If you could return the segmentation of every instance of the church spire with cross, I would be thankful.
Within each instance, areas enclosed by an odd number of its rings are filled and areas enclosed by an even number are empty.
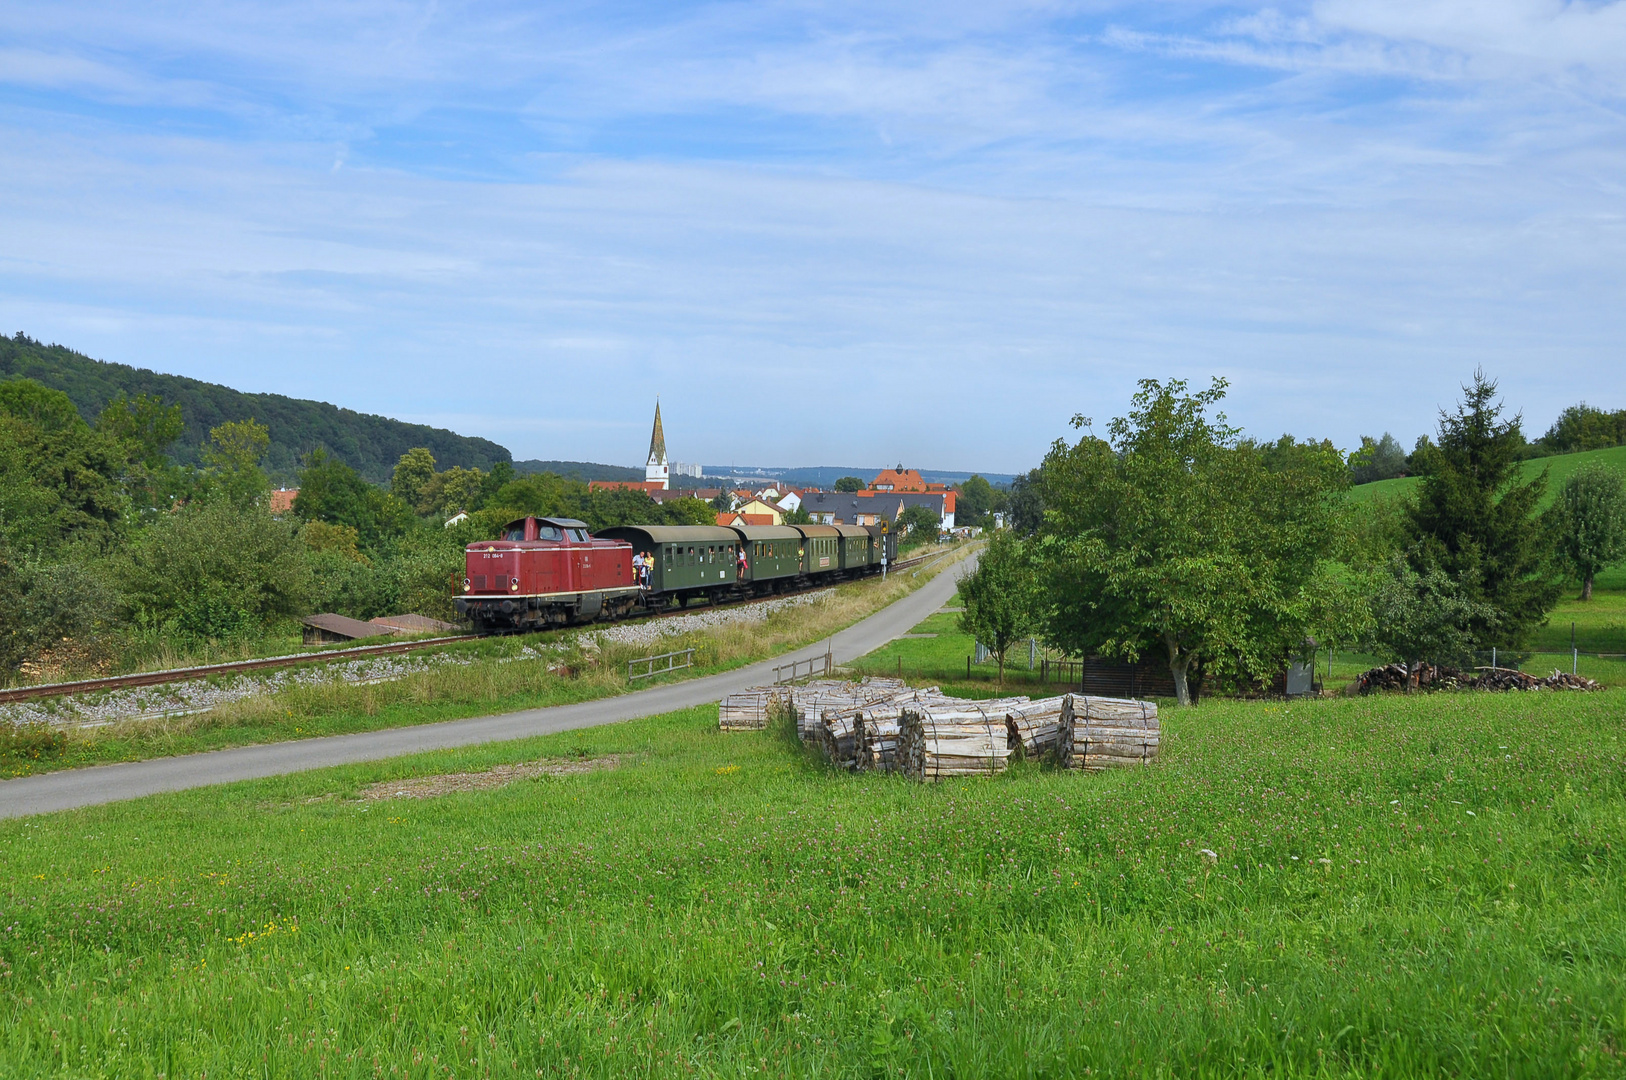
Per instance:
[[[648,458],[646,464],[646,483],[658,483],[661,489],[667,489],[669,485],[669,468],[659,403],[657,399],[654,421]]]

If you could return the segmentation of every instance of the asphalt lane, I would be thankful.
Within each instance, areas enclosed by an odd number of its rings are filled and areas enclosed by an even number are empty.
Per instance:
[[[249,746],[204,753],[85,768],[0,781],[0,818],[10,818],[115,802],[160,793],[443,749],[518,739],[647,717],[716,701],[728,694],[773,682],[774,667],[819,657],[829,649],[839,665],[862,657],[902,635],[946,603],[954,594],[959,576],[974,563],[975,556],[943,570],[921,588],[862,621],[815,645],[740,669],[591,702],[348,735]]]

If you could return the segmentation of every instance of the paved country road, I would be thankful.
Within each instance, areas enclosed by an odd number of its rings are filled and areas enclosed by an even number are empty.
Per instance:
[[[862,621],[815,645],[729,672],[594,701],[440,723],[305,740],[256,745],[197,754],[86,768],[0,781],[0,819],[135,799],[146,795],[456,747],[524,738],[650,716],[714,702],[735,691],[772,682],[774,666],[823,655],[829,646],[838,664],[855,660],[901,636],[953,597],[959,576],[974,562],[974,555],[959,565],[947,567],[921,588]]]

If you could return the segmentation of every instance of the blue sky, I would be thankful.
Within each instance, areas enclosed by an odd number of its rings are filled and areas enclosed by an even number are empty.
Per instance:
[[[1481,364],[1539,433],[1565,404],[1626,405],[1626,3],[1347,0],[1266,7],[1188,3],[654,4],[248,3],[113,5],[11,2],[0,8],[0,325],[109,359],[446,426],[502,441],[519,457],[639,461],[658,392],[674,459],[768,464],[883,463],[1014,472],[1033,466],[1076,411],[1102,419],[1123,412],[1137,377],[1229,378],[1228,415],[1254,435],[1329,436],[1343,446],[1388,429],[1410,444]]]

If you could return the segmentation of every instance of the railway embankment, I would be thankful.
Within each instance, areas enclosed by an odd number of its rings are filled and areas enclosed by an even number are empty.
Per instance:
[[[906,596],[964,558],[975,545],[960,545],[893,575],[744,605],[696,609],[669,617],[552,633],[444,643],[407,655],[333,659],[296,668],[218,674],[163,684],[0,704],[0,731],[10,738],[0,749],[0,777],[17,777],[71,768],[179,755],[256,744],[361,732],[580,703],[626,694],[650,684],[629,682],[626,661],[653,652],[694,648],[695,666],[653,681],[666,682],[707,676],[794,651],[852,625]]]

